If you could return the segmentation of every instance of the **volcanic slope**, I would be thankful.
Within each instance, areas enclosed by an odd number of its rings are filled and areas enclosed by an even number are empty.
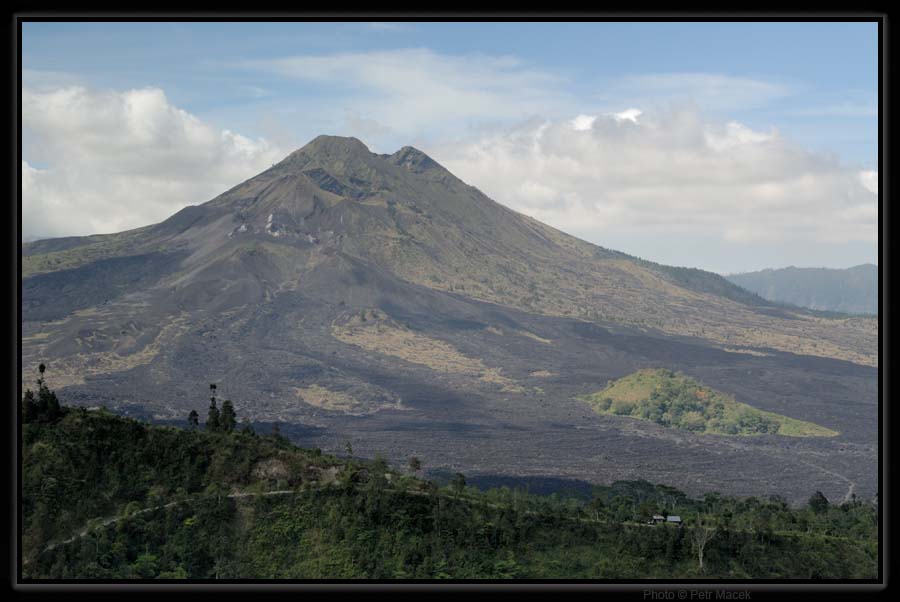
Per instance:
[[[725,453],[734,463],[718,462],[718,490],[741,493],[748,481],[730,482],[724,471],[748,464],[771,480],[772,468],[787,462],[796,467],[765,490],[812,486],[834,494],[848,486],[845,472],[870,470],[877,423],[877,322],[869,317],[834,319],[814,312],[777,307],[709,272],[658,265],[583,242],[496,203],[416,149],[406,147],[391,155],[373,154],[357,139],[321,136],[266,171],[202,205],[188,207],[159,224],[116,234],[37,241],[22,248],[23,380],[42,359],[52,367],[52,384],[72,400],[172,419],[201,406],[204,385],[215,381],[258,422],[287,422],[296,437],[329,449],[341,449],[344,438],[361,441],[353,447],[400,458],[416,452],[438,465],[487,474],[562,475],[594,481],[648,474],[640,456],[670,448],[698,480],[714,455]],[[783,441],[745,443],[697,441],[644,427],[638,434],[588,410],[573,397],[598,390],[608,381],[648,366],[683,370],[748,404],[840,431],[838,440],[801,442],[818,460],[803,468],[803,454],[782,454]],[[816,469],[844,442],[844,457],[830,468]],[[602,450],[619,446],[614,459]]]

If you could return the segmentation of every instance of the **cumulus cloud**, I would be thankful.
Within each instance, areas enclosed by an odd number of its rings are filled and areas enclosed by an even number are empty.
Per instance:
[[[609,107],[626,106],[648,108],[676,103],[722,112],[761,107],[791,94],[794,90],[777,82],[712,73],[657,73],[578,82],[585,90],[574,96],[572,74],[565,69],[550,70],[512,56],[477,53],[459,55],[439,53],[426,48],[403,48],[390,50],[301,55],[241,61],[232,65],[257,76],[262,74],[315,87],[317,97],[330,99],[315,105],[315,120],[323,121],[346,135],[364,136],[374,126],[381,132],[375,144],[411,144],[452,136],[465,137],[473,131],[539,116],[555,119],[585,111],[585,103],[618,120],[636,121],[642,112],[635,108],[608,114]],[[572,128],[586,128],[594,114],[583,114],[571,121]],[[281,110],[287,114],[295,109],[296,101]]]
[[[504,204],[594,242],[661,261],[728,271],[792,264],[837,264],[851,246],[857,263],[867,260],[877,238],[877,173],[843,165],[834,157],[809,152],[773,129],[761,131],[736,121],[711,117],[718,110],[757,107],[790,93],[786,87],[762,81],[711,74],[669,74],[627,77],[604,86],[605,101],[590,106],[566,93],[562,76],[537,69],[513,57],[486,55],[450,56],[419,48],[388,51],[307,56],[244,62],[239,66],[314,87],[317,93],[290,99],[293,113],[268,109],[260,121],[271,120],[268,139],[250,138],[213,126],[171,104],[161,89],[98,91],[74,80],[54,85],[54,74],[28,73],[23,91],[23,235],[27,238],[117,231],[159,221],[185,205],[203,202],[269,166],[287,153],[300,127],[304,140],[322,132],[357,136],[378,152],[390,152],[409,143],[423,148],[455,173]]]
[[[634,108],[630,108],[620,112],[611,113],[610,115],[615,119],[620,121],[625,120],[631,121],[636,123],[638,118],[642,113],[642,111],[638,109]]]
[[[873,170],[861,171],[859,175],[862,185],[868,190],[877,195],[878,193],[878,172]]]
[[[587,115],[581,114],[570,121],[572,128],[578,131],[583,131],[592,129],[598,117],[595,115]],[[626,110],[618,112],[607,113],[606,116],[616,121],[629,121],[633,123],[637,123],[637,119],[642,113],[640,109],[631,108]]]
[[[226,129],[218,129],[171,104],[161,89],[151,88],[122,91],[96,91],[79,85],[55,89],[22,88],[23,134],[23,238],[32,238],[120,231],[160,221],[186,205],[202,203],[264,169],[284,155],[264,139],[251,139]]]
[[[829,244],[877,242],[877,174],[843,166],[833,157],[809,152],[775,131],[759,132],[735,121],[725,123],[705,118],[698,110],[674,109],[652,113],[628,113],[630,119],[619,115],[579,116],[572,120],[530,122],[503,132],[492,132],[475,141],[433,147],[432,152],[444,165],[500,202],[554,226],[604,244],[666,235],[675,247],[698,241],[745,244],[763,246],[803,242]],[[634,243],[623,248],[635,250]]]
[[[597,116],[583,115],[579,115],[572,120],[571,121],[572,128],[578,131],[582,131],[591,129],[593,125],[597,118]]]

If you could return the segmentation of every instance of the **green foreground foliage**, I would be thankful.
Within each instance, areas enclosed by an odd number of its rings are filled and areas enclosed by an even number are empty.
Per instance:
[[[776,434],[795,437],[836,436],[837,432],[815,424],[760,410],[736,401],[733,397],[705,386],[696,380],[682,373],[664,369],[644,369],[609,383],[604,390],[584,397],[598,413],[625,416],[653,422],[665,426],[703,434],[742,435]]]
[[[79,578],[104,579],[367,579],[532,579],[783,578],[877,578],[877,513],[872,504],[858,501],[835,506],[817,492],[805,508],[792,508],[780,499],[738,499],[711,494],[698,501],[675,489],[639,481],[596,488],[590,501],[555,495],[539,496],[505,488],[481,492],[468,486],[460,473],[445,487],[389,469],[383,458],[370,461],[335,457],[296,447],[278,435],[259,436],[248,431],[185,429],[151,425],[100,411],[63,407],[52,417],[31,414],[23,426],[23,577],[34,579]],[[684,526],[646,523],[656,513],[682,516]],[[407,468],[419,471],[422,462],[417,459]]]

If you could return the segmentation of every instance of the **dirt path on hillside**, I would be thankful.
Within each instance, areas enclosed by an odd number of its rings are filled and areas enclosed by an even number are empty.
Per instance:
[[[205,496],[179,500],[142,509],[126,515],[108,517],[97,523],[83,529],[68,539],[47,545],[39,554],[43,554],[60,546],[69,544],[86,536],[90,533],[121,521],[145,514],[175,506],[179,504],[194,502],[200,499],[207,499],[214,496]],[[264,492],[237,492],[229,494],[225,497],[233,499],[241,499],[251,497],[262,497],[288,495],[295,495],[298,490],[273,490]],[[475,500],[466,495],[448,495],[440,492],[439,495],[452,499],[495,509],[509,508],[508,506],[484,500]],[[811,463],[800,460],[803,463],[839,478],[849,483],[849,488],[843,502],[849,501],[856,485],[844,476],[833,472]],[[608,521],[586,517],[561,517],[565,520],[593,524],[604,524]],[[424,497],[431,497],[433,493],[416,489],[402,490],[389,489],[393,492]],[[658,525],[632,521],[623,521],[618,524],[624,527],[658,528]],[[533,516],[542,514],[538,511],[526,510],[522,513],[527,516]],[[28,564],[30,559],[23,559],[23,565]]]
[[[107,517],[103,519],[99,522],[83,529],[68,539],[52,543],[45,547],[39,554],[43,554],[56,548],[62,545],[66,545],[84,537],[90,533],[121,521],[152,512],[175,506],[179,504],[193,502],[198,500],[198,498],[188,498],[142,509],[126,515],[122,515]],[[276,491],[258,492],[240,492],[229,494],[226,497],[234,499],[238,498],[294,494],[295,490],[274,490]],[[22,564],[28,564],[29,559],[25,559]]]
[[[803,464],[819,470],[820,471],[835,477],[843,481],[848,484],[848,490],[839,505],[851,501],[856,485],[851,479],[839,473],[830,470],[813,463],[799,459],[795,460]]]

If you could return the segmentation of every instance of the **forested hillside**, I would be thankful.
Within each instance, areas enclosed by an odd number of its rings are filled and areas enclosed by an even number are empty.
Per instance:
[[[422,460],[412,457],[407,467],[391,470],[383,460],[357,460],[348,444],[347,457],[337,458],[294,446],[278,434],[258,435],[250,427],[238,428],[236,416],[216,406],[202,427],[195,413],[182,428],[150,425],[99,410],[62,407],[43,383],[37,393],[28,392],[23,402],[22,497],[23,578],[31,579],[76,578],[109,579],[339,579],[626,578],[820,578],[869,579],[877,577],[877,512],[871,501],[854,500],[836,507],[816,492],[804,508],[792,508],[777,497],[738,499],[711,494],[695,500],[674,489],[639,481],[596,487],[590,501],[557,495],[539,496],[505,488],[481,492],[467,485],[461,473],[444,486],[417,478]],[[648,524],[655,514],[678,515],[684,524]]]
[[[815,309],[854,314],[878,314],[878,267],[872,264],[864,264],[846,269],[804,268],[791,267],[730,275],[726,277],[729,281],[770,301]]]

